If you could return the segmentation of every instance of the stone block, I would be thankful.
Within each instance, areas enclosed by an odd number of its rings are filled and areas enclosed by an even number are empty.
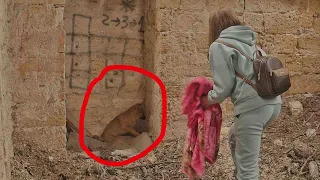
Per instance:
[[[83,94],[79,94],[73,93],[71,94],[67,94],[66,97],[67,104],[66,105],[67,109],[72,110],[72,111],[75,110],[80,110],[81,108],[84,97],[84,95]]]
[[[307,31],[307,30],[312,28],[313,24],[313,14],[311,13],[301,13],[299,18],[299,22],[300,32],[303,33]]]
[[[148,114],[147,118],[149,119],[149,124],[150,132],[152,132],[152,136],[154,137],[159,135],[160,133],[161,127],[161,123],[162,113],[161,115],[162,109],[162,102],[161,97],[151,94],[151,96],[145,101],[149,101],[146,111]]]
[[[286,62],[285,64],[286,68],[290,69],[289,70],[289,74],[292,76],[297,75],[302,75],[303,71],[302,73],[302,68],[303,66],[301,61],[293,61],[291,62]]]
[[[122,71],[118,71],[114,70],[115,71],[111,71],[107,73],[105,77],[106,77],[105,84],[106,82],[106,87],[109,88],[117,88],[121,86],[121,85],[124,81],[123,77],[123,73]],[[108,66],[110,62],[111,61],[108,61]]]
[[[204,54],[202,57],[199,53],[198,56],[196,54],[186,53],[182,53],[178,54],[170,54],[161,56],[161,60],[158,65],[158,63],[155,65],[161,69],[159,73],[159,74],[167,86],[168,85],[174,85],[181,84],[181,75],[189,77],[196,77],[198,73],[202,71],[203,75],[210,75],[210,68],[208,63],[209,63]],[[191,65],[193,68],[189,69]]]
[[[25,144],[33,144],[34,146],[44,150],[54,150],[65,149],[66,145],[66,127],[64,126],[56,126],[52,127],[46,127],[26,128],[15,128],[13,133],[16,141],[22,142]]]
[[[103,61],[95,60],[91,62],[91,73],[99,75],[106,66],[106,60]]]
[[[276,13],[272,13],[264,14],[265,26],[265,32],[270,33],[277,33],[282,34],[286,33],[293,34],[297,34],[299,23],[299,18],[297,14],[298,13],[292,12],[283,14]]]
[[[91,52],[96,53],[106,53],[108,48],[111,44],[110,45],[110,40],[109,38],[97,37],[93,36],[95,37],[91,37]]]
[[[89,28],[91,20],[91,17],[88,16],[88,17],[82,15],[74,14],[73,16],[73,20],[74,20],[73,24],[69,24],[69,26],[73,25],[74,23],[73,32],[74,34],[78,36],[84,35],[82,36],[88,36],[90,32]]]
[[[317,74],[307,74],[309,75],[293,76],[291,77],[291,81],[292,87],[290,88],[288,93],[290,94],[307,93],[315,93],[319,91],[320,89],[320,84],[318,83],[320,80],[320,76]]]
[[[245,3],[244,5],[245,1],[243,0],[235,0],[221,1],[219,0],[219,9],[224,8],[230,8],[237,13],[240,17],[243,13],[245,8]]]
[[[39,72],[44,73],[48,73],[63,74],[64,72],[64,62],[65,57],[63,53],[55,53],[57,54],[49,55],[51,54],[45,55],[33,55],[20,57],[13,60],[15,62],[13,66],[14,66],[14,68],[18,70],[19,75],[26,78],[28,72],[29,73],[34,73]]]
[[[186,86],[188,85],[186,84],[184,85],[168,86],[166,87],[167,91],[167,96],[171,98],[182,98],[184,95]]]
[[[180,0],[163,0],[159,1],[156,1],[155,3],[155,7],[159,9],[176,9],[180,7]]]
[[[30,4],[24,9],[28,11],[26,12],[28,15],[26,18],[25,27],[22,27],[29,33],[33,33],[41,31],[45,31],[49,29],[50,27],[54,25],[55,17],[55,13],[52,12],[56,9],[54,9],[53,5],[48,5],[48,8],[43,5],[34,5]]]
[[[75,35],[74,40],[72,43],[72,47],[73,47],[71,51],[73,51],[70,53],[74,53],[78,54],[76,53],[83,54],[88,53],[92,50],[89,49],[89,43],[90,45],[89,38],[90,37],[84,36],[76,36]]]
[[[181,97],[179,98],[168,98],[168,120],[171,122],[183,120],[181,105]]]
[[[203,10],[205,7],[206,2],[205,1],[191,0],[181,0],[180,5],[180,9],[187,9],[191,10],[189,9],[198,10]]]
[[[64,31],[59,29],[54,29],[49,31],[43,32],[39,32],[32,34],[25,35],[23,38],[23,41],[21,41],[22,45],[20,53],[27,54],[38,55],[42,55],[46,54],[46,55],[59,53],[63,53],[64,51]]]
[[[312,73],[313,74],[320,74],[320,63],[319,58],[320,60],[320,54],[316,54],[312,55],[308,55],[302,56],[302,71],[306,74]]]
[[[191,34],[187,33],[176,32],[173,32],[169,33],[160,33],[159,40],[158,38],[160,45],[159,43],[158,49],[159,47],[159,53],[164,54],[170,53],[174,52],[178,54],[179,53],[184,52],[195,53],[196,51],[196,47],[194,38]]]
[[[203,33],[208,31],[209,25],[209,14],[202,11],[182,10],[175,14],[175,16],[176,16],[173,21],[172,26],[172,30],[186,32],[199,32]]]
[[[124,56],[123,59],[123,64],[136,66],[141,67],[143,67],[144,63],[144,57],[142,56]]]
[[[274,47],[272,49],[273,52],[277,53],[294,54],[295,50],[296,52],[297,41],[297,37],[294,35],[289,34],[285,35],[281,34],[282,35],[275,35],[274,38]]]
[[[219,9],[220,8],[219,4],[219,0],[214,0],[210,1],[206,1],[205,4],[205,8],[209,13],[210,11],[210,13],[215,11]]]
[[[125,85],[123,91],[126,91],[126,93],[131,93],[138,94],[140,90],[141,91],[144,91],[143,82],[144,78],[143,80],[143,75],[137,74],[137,75],[129,77],[125,77],[124,83]]]
[[[307,50],[309,51],[318,52],[318,51],[320,48],[320,35],[316,34],[305,34],[298,37],[298,48],[301,49]]]
[[[123,59],[121,55],[109,55],[109,53],[106,57],[107,63],[107,65],[120,64],[121,64],[124,62],[122,61]]]
[[[274,35],[265,33],[260,33],[262,34],[257,34],[257,43],[267,54],[272,53],[274,46],[275,46],[274,41]]]
[[[89,54],[77,54],[73,56],[73,60],[72,69],[75,71],[84,71],[89,72],[90,70],[90,58]]]
[[[168,31],[170,31],[172,26],[173,20],[174,15],[176,11],[164,9],[159,9],[161,10],[156,11],[156,18],[157,16],[156,23],[156,27],[157,31],[163,32]]]
[[[264,30],[264,21],[263,14],[254,13],[246,12],[244,14],[244,20],[245,24],[252,28],[254,31],[259,32],[263,32]]]
[[[26,103],[21,103],[15,106],[15,110],[12,115],[14,117],[13,120],[17,128],[23,127],[25,128],[29,128],[46,126],[50,125],[51,126],[61,126],[65,125],[65,120],[64,116],[65,112],[63,110],[63,105],[59,103],[49,104],[48,102],[47,108],[56,108],[50,111],[46,111],[46,109],[43,104],[47,103],[45,102],[47,101],[41,102],[36,102],[32,99],[31,99]]]
[[[320,3],[320,1],[316,0],[309,0],[308,2],[307,11],[313,13],[319,13]]]
[[[128,40],[126,47],[125,54],[126,55],[137,56],[141,56],[142,54],[142,47],[143,45],[141,40],[135,39],[132,39]]]
[[[153,142],[149,136],[148,133],[144,132],[142,133],[138,136],[133,139],[132,138],[131,145],[132,147],[140,151],[140,152],[144,150],[150,146]]]
[[[195,35],[193,36],[198,37],[195,40],[197,49],[199,53],[206,53],[204,54],[208,53],[209,46],[208,45],[208,33],[195,33]]]
[[[74,71],[72,72],[71,83],[71,87],[73,88],[77,88],[86,89],[88,86],[90,80],[90,76],[88,72],[82,71]]]
[[[118,38],[112,38],[110,41],[110,45],[107,49],[107,53],[113,53],[120,54],[124,53],[125,42],[126,43],[127,43],[126,40]]]
[[[65,4],[65,0],[27,0],[29,1],[21,0],[13,0],[12,3],[16,3],[23,4],[21,3],[36,4],[58,4],[56,5],[61,4],[61,5]]]
[[[288,12],[293,10],[297,10],[298,7],[301,7],[300,1],[277,0],[279,1],[272,0],[268,1],[262,0],[246,0],[245,3],[246,10],[250,12],[264,12],[268,13],[273,12],[277,12],[281,13]]]

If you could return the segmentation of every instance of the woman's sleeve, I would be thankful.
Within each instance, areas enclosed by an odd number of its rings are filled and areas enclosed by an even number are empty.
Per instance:
[[[209,53],[209,57],[210,65],[214,83],[214,86],[212,90],[208,92],[208,98],[209,104],[214,104],[223,102],[230,94],[232,90],[235,83],[235,72],[233,67],[232,60],[231,52],[226,51],[221,47],[223,46],[216,43],[214,43],[210,46]]]

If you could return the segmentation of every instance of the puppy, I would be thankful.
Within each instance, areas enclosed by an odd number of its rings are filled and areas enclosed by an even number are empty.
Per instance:
[[[123,135],[128,133],[134,136],[137,136],[141,134],[135,130],[134,127],[136,123],[139,118],[143,117],[143,109],[142,104],[135,104],[135,105],[131,107],[127,110],[121,114],[119,115],[108,124],[104,130],[100,138],[99,138],[101,141],[108,142],[112,141],[115,137]]]

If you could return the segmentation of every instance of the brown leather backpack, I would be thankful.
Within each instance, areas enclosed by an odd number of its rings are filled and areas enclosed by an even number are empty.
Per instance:
[[[220,43],[232,48],[233,48],[240,52],[245,57],[253,62],[253,66],[254,72],[256,76],[256,85],[250,80],[246,77],[236,72],[236,76],[240,78],[255,89],[260,97],[267,98],[267,99],[276,97],[276,96],[280,95],[285,92],[291,87],[291,83],[288,69],[284,67],[282,63],[278,58],[270,56],[263,56],[260,50],[256,46],[256,50],[253,54],[259,52],[256,58],[252,58],[238,49],[232,45],[228,43],[218,40],[214,41]]]

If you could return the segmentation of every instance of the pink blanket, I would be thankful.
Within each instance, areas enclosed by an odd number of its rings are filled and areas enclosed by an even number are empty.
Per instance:
[[[213,88],[213,84],[207,79],[203,77],[199,77],[194,79],[186,88],[185,97],[183,98],[182,105],[183,114],[187,114],[188,118],[188,126],[186,144],[184,148],[183,154],[182,165],[182,171],[189,176],[190,179],[194,179],[197,175],[202,176],[205,170],[205,161],[209,162],[210,164],[214,164],[217,158],[218,153],[219,149],[219,144],[222,120],[222,113],[221,108],[219,104],[215,104],[210,106],[204,110],[200,104],[200,100],[201,96],[206,95]]]

